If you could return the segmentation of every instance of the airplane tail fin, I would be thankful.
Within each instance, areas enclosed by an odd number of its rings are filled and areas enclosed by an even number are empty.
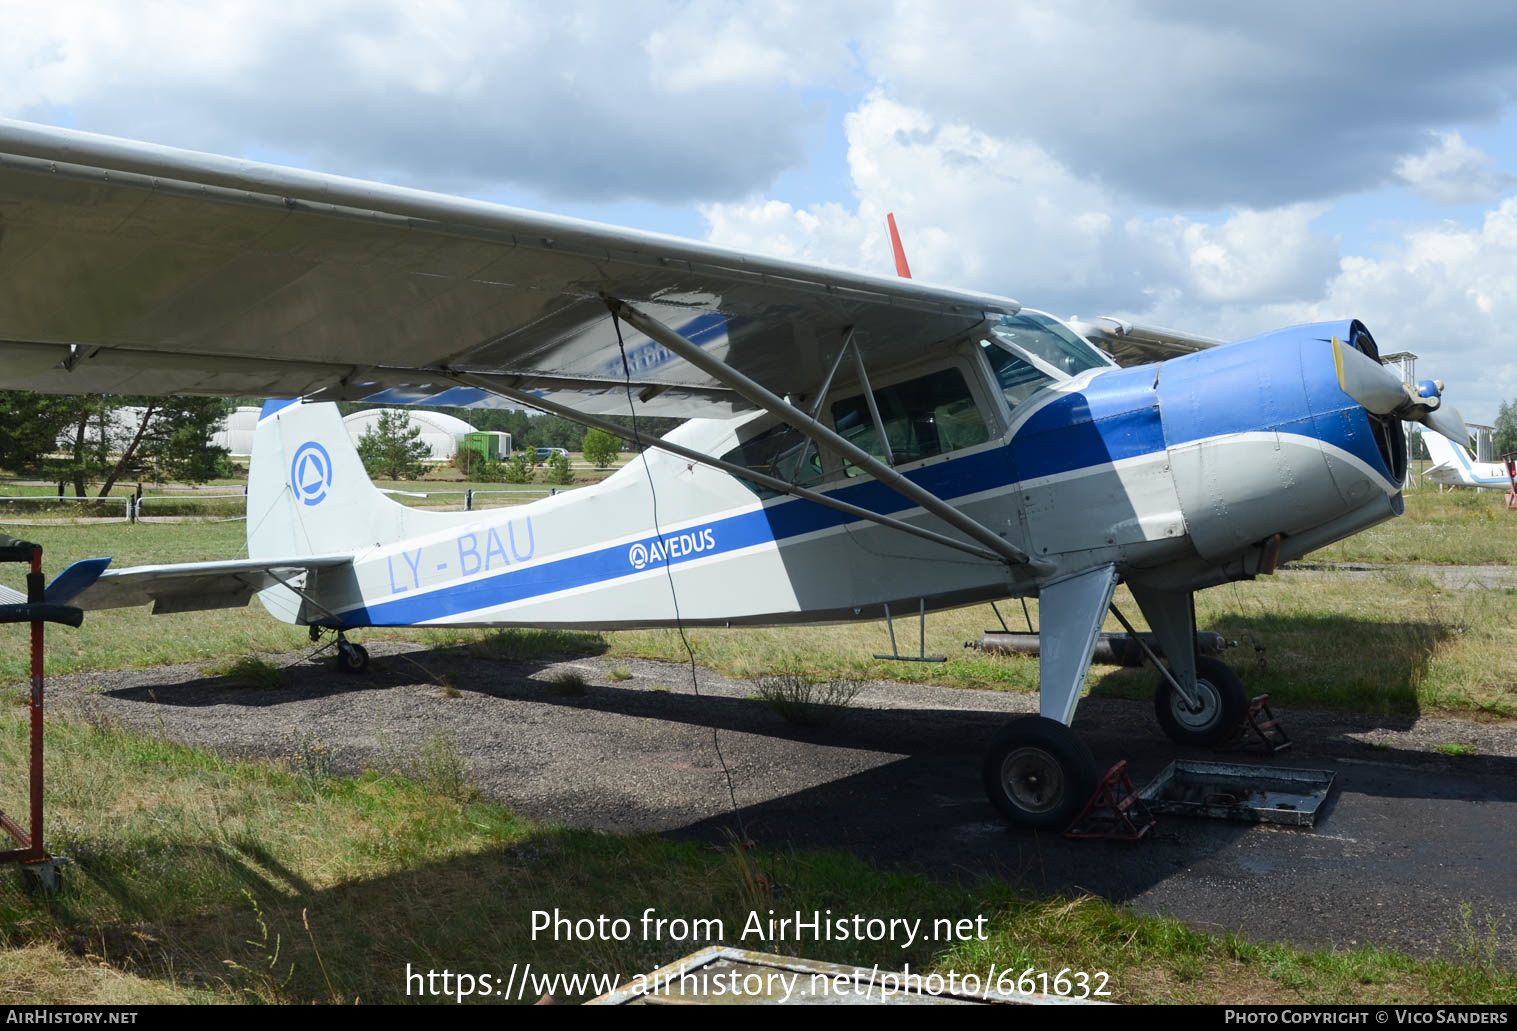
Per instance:
[[[887,224],[893,251],[897,273],[899,277],[908,279],[912,278],[893,213],[887,213]]]
[[[418,511],[395,502],[373,485],[352,443],[336,404],[266,401],[257,424],[250,463],[247,510],[247,541],[249,558],[344,554],[395,542],[451,521],[444,514]]]
[[[1459,461],[1455,449],[1456,445],[1440,433],[1432,432],[1421,432],[1419,435],[1434,466],[1446,466],[1454,470],[1460,469],[1462,465]]]

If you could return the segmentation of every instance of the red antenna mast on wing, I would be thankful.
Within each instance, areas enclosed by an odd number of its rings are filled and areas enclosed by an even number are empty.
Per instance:
[[[893,213],[887,213],[887,222],[892,245],[897,273],[900,277],[910,279],[911,275]]]

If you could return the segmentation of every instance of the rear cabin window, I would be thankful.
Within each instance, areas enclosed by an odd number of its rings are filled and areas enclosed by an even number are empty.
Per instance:
[[[810,440],[788,425],[782,423],[762,432],[719,457],[724,461],[756,471],[798,486],[809,487],[821,482],[823,470],[817,448]],[[778,496],[778,492],[744,479],[743,484],[763,498]]]
[[[922,377],[874,390],[873,395],[895,465],[904,464],[984,443],[989,439],[989,428],[976,406],[963,373],[958,368],[946,368]],[[884,461],[886,454],[864,395],[860,395],[835,402],[830,409],[837,432],[862,450]],[[844,465],[847,476],[860,476],[863,471],[850,464]]]

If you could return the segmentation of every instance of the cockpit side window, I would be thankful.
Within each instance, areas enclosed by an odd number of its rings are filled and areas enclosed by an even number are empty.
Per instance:
[[[952,367],[872,391],[889,447],[889,456],[897,466],[983,443],[989,439],[989,428],[975,403],[962,371]],[[830,409],[836,431],[861,449],[883,461],[888,459],[865,396],[858,395],[834,402]],[[851,477],[862,475],[862,470],[845,463],[845,474]]]
[[[1001,346],[989,340],[981,340],[981,348],[1009,405],[1013,410],[1034,394],[1054,381],[1053,377]]]

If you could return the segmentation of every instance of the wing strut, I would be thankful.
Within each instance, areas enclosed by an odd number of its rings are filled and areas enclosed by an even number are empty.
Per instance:
[[[989,561],[998,562],[1003,559],[999,554],[974,545],[840,500],[829,495],[802,487],[662,439],[639,439],[636,443],[666,451],[688,460],[714,468],[782,494],[799,497],[857,518],[871,521],[965,553]],[[480,388],[502,397],[557,415],[587,427],[600,429],[624,439],[629,433],[627,427],[593,415],[586,414],[555,401],[516,389],[489,374],[467,373],[448,373],[453,380],[463,385]]]
[[[622,318],[636,329],[759,407],[768,411],[805,436],[859,467],[883,485],[895,491],[994,552],[1011,565],[1026,566],[1039,572],[1051,572],[1053,567],[1033,559],[983,524],[971,518],[751,379],[706,352],[699,346],[664,324],[617,299],[603,294],[602,298],[615,316]]]

